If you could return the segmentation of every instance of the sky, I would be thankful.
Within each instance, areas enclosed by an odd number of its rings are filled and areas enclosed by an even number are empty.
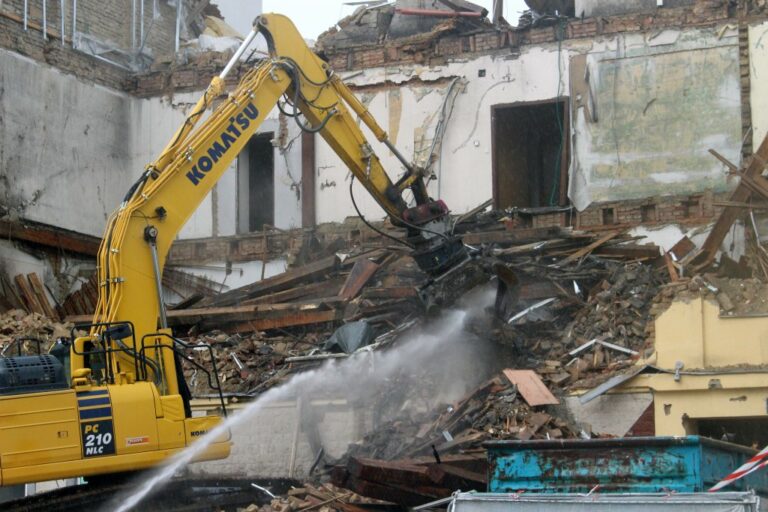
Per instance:
[[[354,12],[356,6],[344,5],[348,0],[263,0],[263,12],[275,12],[287,15],[296,25],[304,38],[309,39],[316,39],[323,32],[332,26],[340,19]],[[516,25],[520,12],[528,8],[522,0],[505,0],[504,14],[506,19]],[[476,4],[480,5],[491,11],[493,0],[471,0]]]

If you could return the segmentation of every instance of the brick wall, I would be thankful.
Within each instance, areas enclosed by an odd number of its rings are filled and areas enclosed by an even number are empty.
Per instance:
[[[132,46],[133,1],[123,0],[77,0],[77,31],[86,34],[106,43],[111,43],[124,50],[130,50]],[[145,47],[150,49],[155,57],[169,54],[174,52],[176,9],[164,0],[156,1],[157,17],[154,16],[155,0],[136,0],[136,45],[140,46],[139,36],[140,28],[140,6],[144,1],[144,23]],[[61,24],[61,2],[54,0],[45,0],[47,25],[59,37]],[[1,3],[0,11],[18,18],[23,18],[24,0],[5,0]],[[28,4],[28,22],[43,26],[42,2],[30,2]],[[65,36],[68,42],[72,34],[73,4],[72,0],[65,0],[64,7]]]
[[[4,48],[43,63],[53,66],[62,71],[94,83],[120,90],[125,88],[129,75],[127,71],[103,62],[81,52],[75,51],[69,45],[62,46],[57,32],[51,30],[48,41],[44,40],[40,31],[31,26],[28,31],[24,31],[21,23],[11,18],[0,15],[0,47]],[[69,43],[69,38],[64,41]]]
[[[558,27],[551,26],[517,31],[507,30],[498,32],[494,29],[471,35],[444,35],[433,40],[423,40],[418,43],[390,41],[383,47],[379,46],[339,50],[324,48],[325,53],[334,69],[338,71],[398,64],[414,63],[437,64],[447,58],[469,53],[488,53],[522,46],[555,42],[558,38]],[[710,26],[729,18],[728,2],[721,0],[698,0],[692,7],[667,8],[659,9],[653,14],[646,13],[602,18],[570,19],[563,30],[565,39],[585,39],[625,32],[650,31],[690,26]]]
[[[95,58],[83,59],[79,52],[72,51],[73,17],[73,0],[65,0],[63,12],[64,32],[64,44],[62,48],[62,21],[61,2],[54,0],[45,0],[45,13],[47,41],[43,38],[43,2],[28,2],[27,31],[23,30],[24,0],[5,0],[0,3],[0,46],[55,66],[63,71],[119,89],[125,89],[125,75],[115,82],[114,76],[100,77],[102,73],[111,74],[104,62]],[[153,9],[154,0],[136,0],[136,18],[135,27],[133,23],[133,1],[123,0],[77,0],[77,34],[83,34],[129,55],[137,51],[142,45],[140,34],[140,6],[144,1],[144,31],[143,52],[164,60],[174,53],[175,39],[176,9],[164,0],[157,0],[157,17]],[[135,28],[135,37],[131,32]]]
[[[714,194],[710,191],[705,191],[700,194],[681,196],[675,196],[593,204],[582,212],[576,213],[574,222],[575,227],[582,229],[626,225],[647,225],[677,223],[690,224],[704,224],[719,216],[723,207],[714,203],[726,200],[730,193]]]

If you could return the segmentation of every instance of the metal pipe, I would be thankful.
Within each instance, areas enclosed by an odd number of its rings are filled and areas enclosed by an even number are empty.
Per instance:
[[[28,31],[28,0],[24,0],[24,8],[23,27],[24,31]]]
[[[73,49],[75,46],[76,27],[77,15],[77,0],[73,0],[72,21],[72,35],[71,42]]]
[[[224,79],[239,60],[247,48],[258,34],[258,30],[254,28],[248,35],[220,74],[218,78]]]
[[[402,164],[409,172],[413,172],[413,166],[398,150],[388,138],[387,138],[382,141],[392,152]]]
[[[176,0],[177,4],[176,8],[176,20],[175,43],[175,52],[177,53],[179,52],[180,42],[181,17],[181,12],[182,0]]]
[[[136,47],[136,0],[132,0],[132,8],[131,31],[131,47],[134,51]]]
[[[140,43],[143,47],[144,41],[144,6],[145,0],[140,0],[140,25],[139,23],[140,29],[140,35],[139,37]]]
[[[60,0],[60,14],[61,28],[60,32],[61,38],[61,45],[64,46],[65,42],[65,0]]]
[[[155,277],[158,300],[158,305],[160,320],[160,328],[164,329],[168,327],[166,310],[163,298],[162,279],[157,250],[156,239],[149,240],[150,249]]]
[[[48,40],[47,27],[47,0],[42,0],[42,25],[43,39],[47,41]]]
[[[175,45],[176,53],[179,53],[179,41],[181,38],[181,4],[182,0],[176,0],[176,43]]]

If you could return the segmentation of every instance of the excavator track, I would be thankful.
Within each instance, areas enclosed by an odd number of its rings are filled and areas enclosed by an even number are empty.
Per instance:
[[[254,503],[259,505],[269,503],[271,498],[267,493],[253,486],[255,484],[275,494],[285,493],[295,482],[284,479],[254,479],[219,477],[210,478],[185,478],[172,481],[156,494],[143,501],[135,510],[146,510],[170,512],[234,511]],[[0,509],[4,512],[81,512],[85,510],[109,510],[117,497],[126,494],[139,486],[134,480],[125,482],[104,484],[102,483],[71,486],[0,504]]]

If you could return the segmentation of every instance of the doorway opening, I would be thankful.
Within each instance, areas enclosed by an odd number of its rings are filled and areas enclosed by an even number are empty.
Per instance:
[[[699,419],[693,420],[687,429],[687,434],[696,434],[701,436],[733,443],[758,449],[765,447],[768,443],[768,418],[756,417],[758,418],[731,418]]]
[[[567,206],[567,173],[569,158],[569,112],[567,98],[552,101],[492,106],[493,195],[495,208],[541,208]]]
[[[271,141],[274,137],[273,132],[254,135],[247,144],[248,158],[248,231],[262,231],[265,225],[274,226],[275,197],[274,168],[274,148]]]

